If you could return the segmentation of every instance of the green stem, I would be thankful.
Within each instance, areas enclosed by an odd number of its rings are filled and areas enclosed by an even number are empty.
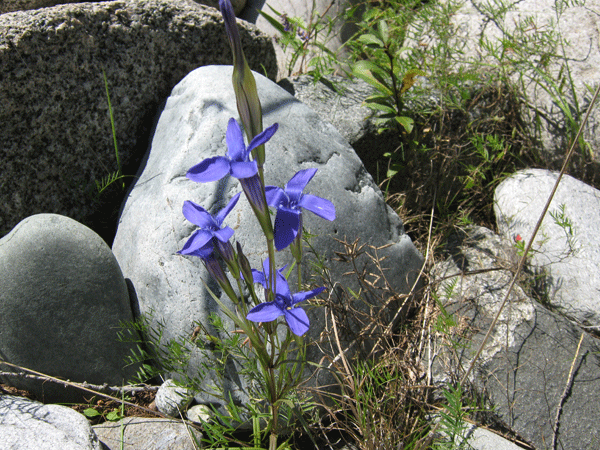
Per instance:
[[[267,244],[268,252],[270,267],[269,269],[271,274],[269,284],[270,282],[270,288],[268,293],[269,297],[268,301],[273,301],[275,297],[276,287],[276,263],[274,242],[274,238],[267,238]]]

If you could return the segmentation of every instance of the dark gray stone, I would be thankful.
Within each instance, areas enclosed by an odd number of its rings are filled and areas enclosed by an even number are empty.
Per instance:
[[[126,277],[130,278],[135,289],[142,314],[154,312],[152,322],[155,326],[161,319],[165,324],[164,337],[192,336],[195,320],[207,324],[209,313],[220,311],[199,280],[204,279],[214,288],[198,258],[186,258],[176,254],[195,229],[180,213],[184,200],[192,200],[213,211],[222,207],[240,190],[237,180],[229,178],[214,183],[198,184],[184,178],[187,170],[207,157],[226,154],[225,131],[229,118],[238,116],[230,80],[231,66],[209,66],[193,71],[174,89],[162,113],[156,129],[146,165],[128,197],[122,213],[113,249]],[[268,79],[255,74],[263,109],[265,127],[277,122],[281,126],[266,147],[265,175],[267,184],[284,185],[297,170],[312,167],[320,169],[308,186],[310,193],[332,200],[336,208],[338,218],[331,223],[308,213],[304,214],[304,225],[315,237],[312,243],[331,270],[332,280],[358,292],[360,288],[355,278],[343,275],[352,267],[337,260],[336,252],[343,252],[343,246],[337,239],[375,246],[391,288],[400,293],[408,293],[424,261],[404,231],[400,218],[385,204],[383,196],[352,149],[331,125],[323,121],[311,110]],[[246,200],[242,198],[225,222],[236,231],[235,237],[241,244],[253,267],[259,269],[267,254],[264,239]],[[330,319],[324,308],[308,307],[311,325],[307,340],[316,341]],[[357,262],[359,268],[376,272],[367,255],[363,254]],[[286,250],[277,255],[277,266],[292,262]],[[319,362],[324,353],[313,346],[308,359]],[[324,351],[338,353],[327,338],[321,343]],[[234,397],[244,400],[244,390],[236,385]],[[366,302],[373,301],[377,310],[383,302],[365,295]],[[345,302],[349,299],[339,300],[333,291],[328,302]],[[304,280],[311,276],[310,264],[304,267]],[[349,326],[345,331],[351,334],[360,331]],[[315,378],[311,382],[321,384],[322,380]],[[347,334],[342,340],[351,339]]]
[[[66,217],[50,214],[41,214],[27,218],[21,222],[6,236],[0,240],[0,358],[13,364],[72,381],[114,385],[120,385],[135,374],[135,366],[126,367],[126,357],[130,355],[130,345],[117,341],[120,322],[132,320],[128,290],[119,266],[110,249],[96,233],[75,221]],[[10,376],[0,379],[4,383],[34,392],[41,401],[63,402],[80,399],[81,391],[67,389],[55,383],[21,379]]]
[[[125,173],[134,174],[146,149],[155,114],[174,86],[191,70],[206,64],[231,64],[232,57],[219,11],[185,0],[125,0],[108,2],[68,4],[31,11],[19,11],[0,15],[0,155],[3,165],[0,175],[0,236],[5,235],[22,219],[35,213],[55,213],[68,216],[96,230],[106,227],[106,241],[112,240],[117,217],[97,209],[103,206],[117,210],[126,192],[118,189],[100,198],[110,205],[94,202],[95,183],[117,169],[102,70],[107,76],[115,122],[120,159]],[[275,77],[276,63],[272,43],[253,26],[240,21],[240,32],[250,66]]]
[[[597,425],[597,406],[600,401],[600,347],[596,339],[563,317],[548,310],[527,296],[524,290],[516,285],[476,365],[470,380],[481,394],[487,399],[495,417],[537,448],[550,448],[556,424],[555,420],[572,364],[574,377],[570,390],[563,403],[558,426],[558,448],[575,450],[597,448],[600,441],[600,430]],[[505,295],[516,263],[515,253],[509,242],[482,227],[472,227],[449,241],[448,250],[450,255],[447,260],[436,265],[432,274],[435,280],[442,281],[436,292],[445,308],[455,319],[456,325],[444,333],[431,354],[438,355],[433,364],[434,380],[439,383],[458,379],[469,366]],[[578,354],[577,347],[582,334],[583,340]]]
[[[69,408],[58,405],[47,405],[20,397],[5,395],[0,395],[0,449],[5,450],[99,450],[103,449],[97,437],[84,416]]]

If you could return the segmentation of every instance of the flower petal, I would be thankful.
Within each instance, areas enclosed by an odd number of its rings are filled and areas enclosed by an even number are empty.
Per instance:
[[[233,235],[234,234],[234,230],[227,226],[219,230],[213,232],[213,236],[223,243],[228,242],[229,240]]]
[[[200,248],[189,253],[188,252],[188,256],[195,256],[199,257],[204,260],[208,260],[211,256],[213,253],[214,248],[211,240],[204,246]],[[180,253],[182,252],[177,252]]]
[[[315,168],[310,168],[308,169],[300,170],[290,179],[286,185],[285,190],[291,201],[299,201],[302,192],[306,186],[314,176],[318,170]]]
[[[195,231],[190,237],[186,243],[183,247],[178,253],[186,255],[191,254],[196,251],[208,244],[211,240],[214,234],[210,231],[201,229]]]
[[[253,279],[253,283],[257,283],[262,285],[264,289],[268,289],[268,287],[266,282],[266,278],[264,272],[259,271],[255,269],[252,269]]]
[[[309,328],[310,323],[307,314],[302,308],[298,307],[297,308],[287,309],[284,312],[285,318],[291,331],[296,335],[301,336],[307,332]]]
[[[215,217],[215,221],[218,226],[221,226],[225,218],[229,213],[236,205],[238,201],[241,194],[241,192],[232,197],[232,198],[224,208],[220,210],[218,214]]]
[[[255,322],[269,322],[284,314],[284,311],[279,308],[274,302],[266,302],[258,305],[251,309],[248,313],[246,317],[249,320]]]
[[[296,304],[300,302],[314,297],[318,295],[323,291],[325,290],[325,287],[321,287],[310,291],[305,291],[296,293],[292,295],[292,299],[291,304],[292,307],[296,305]]]
[[[274,236],[275,246],[278,251],[282,250],[292,243],[298,233],[300,224],[300,219],[301,211],[280,207],[277,211],[275,222]]]
[[[265,195],[268,206],[277,207],[283,203],[284,206],[288,206],[289,202],[285,193],[284,190],[279,187],[275,186],[265,186]]]
[[[232,176],[238,179],[243,179],[252,177],[258,173],[258,167],[256,161],[231,161],[231,172]]]
[[[228,149],[228,156],[231,161],[247,161],[247,152],[245,148],[242,131],[239,125],[235,119],[231,118],[228,123],[226,134],[226,141]]]
[[[283,269],[277,270],[276,288],[275,290],[277,295],[284,297],[289,304],[291,300],[291,295],[288,282],[282,272]]]
[[[334,205],[328,200],[324,199],[320,197],[309,194],[302,195],[298,204],[305,209],[312,212],[318,216],[330,221],[334,220],[336,216],[335,209]]]
[[[218,156],[203,160],[202,162],[189,169],[186,175],[188,179],[197,182],[207,182],[219,180],[229,173],[230,169],[230,164],[228,159],[222,156]]]
[[[255,148],[265,143],[274,135],[278,128],[278,124],[276,123],[269,127],[253,138],[248,147],[247,152],[249,153]]]
[[[183,205],[182,211],[185,218],[190,222],[198,226],[203,229],[212,228],[218,227],[218,225],[214,220],[212,216],[201,206],[193,202],[189,201],[185,201]]]

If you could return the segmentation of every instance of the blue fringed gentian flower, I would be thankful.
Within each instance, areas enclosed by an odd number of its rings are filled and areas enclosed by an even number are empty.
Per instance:
[[[265,186],[265,194],[268,205],[277,208],[274,232],[275,248],[280,251],[292,243],[294,239],[299,238],[302,230],[302,207],[327,220],[331,221],[335,220],[335,207],[330,201],[313,195],[301,193],[317,172],[315,168],[300,170],[289,180],[284,189],[274,186]]]
[[[267,142],[274,134],[278,128],[278,124],[274,124],[256,136],[247,147],[245,146],[242,132],[240,126],[234,118],[230,118],[226,133],[226,141],[228,149],[227,156],[218,156],[206,159],[189,169],[186,176],[189,179],[196,182],[209,182],[219,180],[228,174],[240,180],[252,177],[258,173],[257,163],[249,159],[251,153],[253,149]]]
[[[191,201],[185,201],[183,207],[183,214],[187,220],[199,227],[191,236],[183,247],[178,253],[185,255],[193,255],[197,252],[205,252],[208,245],[212,245],[213,238],[222,243],[227,243],[234,233],[234,230],[227,226],[222,229],[222,225],[225,218],[238,202],[241,193],[237,193],[229,202],[226,207],[221,210],[214,217],[202,207]]]
[[[283,273],[284,268],[276,270],[276,291],[273,301],[259,304],[249,311],[247,315],[247,319],[254,322],[269,322],[274,320],[283,315],[291,331],[296,335],[301,336],[307,332],[309,328],[309,320],[305,311],[296,305],[303,301],[314,297],[321,293],[326,288],[322,287],[313,290],[291,294],[288,283]],[[265,288],[265,297],[268,298],[268,294],[270,277],[269,260],[267,259],[263,264],[263,272],[252,270],[254,282],[259,283]]]

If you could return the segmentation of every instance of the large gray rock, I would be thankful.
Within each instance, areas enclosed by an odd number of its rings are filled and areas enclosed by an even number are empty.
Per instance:
[[[146,163],[124,206],[113,248],[126,277],[132,280],[142,313],[153,312],[152,325],[165,322],[164,337],[192,336],[195,320],[207,325],[210,312],[219,312],[217,305],[208,295],[199,279],[210,280],[198,258],[186,258],[176,255],[195,228],[183,218],[181,211],[184,200],[192,200],[213,211],[222,207],[240,190],[237,180],[229,177],[215,183],[197,184],[184,177],[188,169],[207,157],[226,154],[225,131],[229,118],[238,116],[230,80],[231,66],[209,66],[193,71],[174,89],[160,117]],[[359,286],[354,278],[342,275],[351,269],[348,264],[338,261],[335,252],[343,252],[343,247],[336,239],[354,241],[375,246],[391,287],[399,293],[407,293],[422,265],[422,258],[403,229],[401,220],[384,202],[383,196],[353,151],[331,125],[323,121],[312,111],[269,80],[256,74],[258,90],[263,106],[265,127],[277,122],[281,127],[266,146],[265,176],[267,184],[284,185],[297,170],[310,167],[320,169],[308,186],[310,193],[332,200],[337,210],[337,219],[331,223],[308,213],[304,214],[304,225],[315,237],[312,243],[331,270],[332,280],[358,292]],[[226,221],[236,232],[234,237],[240,242],[253,267],[258,269],[267,255],[264,238],[246,201],[243,197]],[[308,334],[309,342],[318,339],[326,321],[325,308],[310,308],[311,329]],[[356,262],[360,269],[376,272],[364,253]],[[277,255],[277,266],[292,261],[286,250]],[[319,362],[323,354],[313,347],[308,358]],[[233,383],[234,397],[244,399],[245,393]],[[305,265],[304,279],[309,279],[311,272],[309,265]],[[366,295],[365,301],[374,301],[376,309],[381,301]],[[329,302],[347,302],[332,295]],[[349,328],[344,331],[349,333],[361,331]],[[350,340],[348,334],[341,339]]]
[[[564,175],[532,247],[533,251],[529,264],[544,281],[546,300],[562,313],[584,325],[600,329],[600,278],[597,265],[600,260],[600,231],[597,226],[600,221],[600,191],[569,176]],[[494,207],[499,233],[512,240],[519,234],[525,241],[530,238],[558,176],[557,173],[539,169],[528,169],[517,173],[503,181],[495,190]],[[569,221],[571,227],[558,225],[562,219]]]
[[[50,7],[59,4],[75,3],[79,0],[4,0],[0,5],[0,14],[16,11],[20,11],[37,9],[41,8]]]
[[[55,6],[56,5],[72,3],[80,3],[80,0],[4,0],[0,5],[0,14],[15,11],[30,10]],[[244,8],[246,3],[245,0],[233,0],[232,4],[236,13],[239,14]],[[218,8],[218,0],[192,0],[197,3],[213,7]],[[95,0],[97,2],[108,0]]]
[[[105,446],[105,450],[195,450],[199,448],[192,440],[192,434],[199,444],[203,435],[195,428],[179,421],[157,418],[128,417],[116,422],[109,422],[92,426],[101,443]]]
[[[97,230],[106,227],[104,238],[111,241],[117,218],[96,209],[100,206],[94,201],[95,183],[117,169],[102,70],[106,72],[114,115],[120,159],[126,173],[134,174],[147,147],[149,134],[156,112],[173,87],[191,70],[206,64],[231,64],[232,57],[219,11],[185,0],[126,0],[107,2],[70,4],[30,11],[19,11],[0,15],[0,136],[0,153],[3,165],[0,175],[0,236],[4,235],[22,219],[35,213],[57,213],[71,217]],[[277,71],[273,45],[252,26],[240,21],[240,32],[250,66],[273,77]],[[125,193],[120,191],[100,198],[118,207]]]
[[[595,448],[600,440],[600,430],[597,425],[597,406],[600,401],[600,378],[598,374],[600,347],[597,340],[562,316],[549,311],[540,304],[530,299],[523,289],[516,285],[475,367],[471,380],[483,398],[487,399],[494,415],[536,448],[550,448],[554,431],[558,432],[558,448],[577,450]],[[453,237],[448,244],[449,259],[436,265],[432,273],[433,279],[441,282],[436,292],[446,311],[454,317],[455,324],[437,335],[435,348],[430,353],[437,356],[433,363],[434,379],[436,383],[459,379],[471,362],[505,295],[516,264],[516,253],[510,242],[481,227],[473,227]],[[569,386],[568,379],[573,364],[573,382]],[[583,334],[583,340],[578,353],[577,346]],[[567,385],[570,389],[568,395],[563,398]],[[555,419],[560,408],[558,424]]]
[[[47,374],[74,381],[98,384],[120,385],[134,375],[136,367],[132,366],[125,368],[127,358],[130,354],[130,345],[117,341],[120,322],[133,320],[127,286],[117,262],[110,249],[98,235],[86,227],[69,218],[51,214],[41,214],[27,218],[21,222],[6,236],[0,240],[0,355],[5,361]],[[65,402],[81,398],[81,391],[72,391],[54,383],[20,379],[10,376],[0,379],[4,383],[34,392],[39,400]]]
[[[371,140],[376,133],[375,128],[370,120],[374,115],[374,111],[363,104],[364,100],[375,93],[375,89],[362,80],[358,79],[350,79],[339,76],[329,76],[321,79],[315,84],[313,77],[306,74],[280,80],[278,84],[317,113],[321,119],[332,124],[349,144],[353,147],[367,136]]]
[[[58,405],[46,405],[20,397],[5,395],[0,395],[0,450],[96,450],[103,449],[97,437],[84,416],[69,408]]]

